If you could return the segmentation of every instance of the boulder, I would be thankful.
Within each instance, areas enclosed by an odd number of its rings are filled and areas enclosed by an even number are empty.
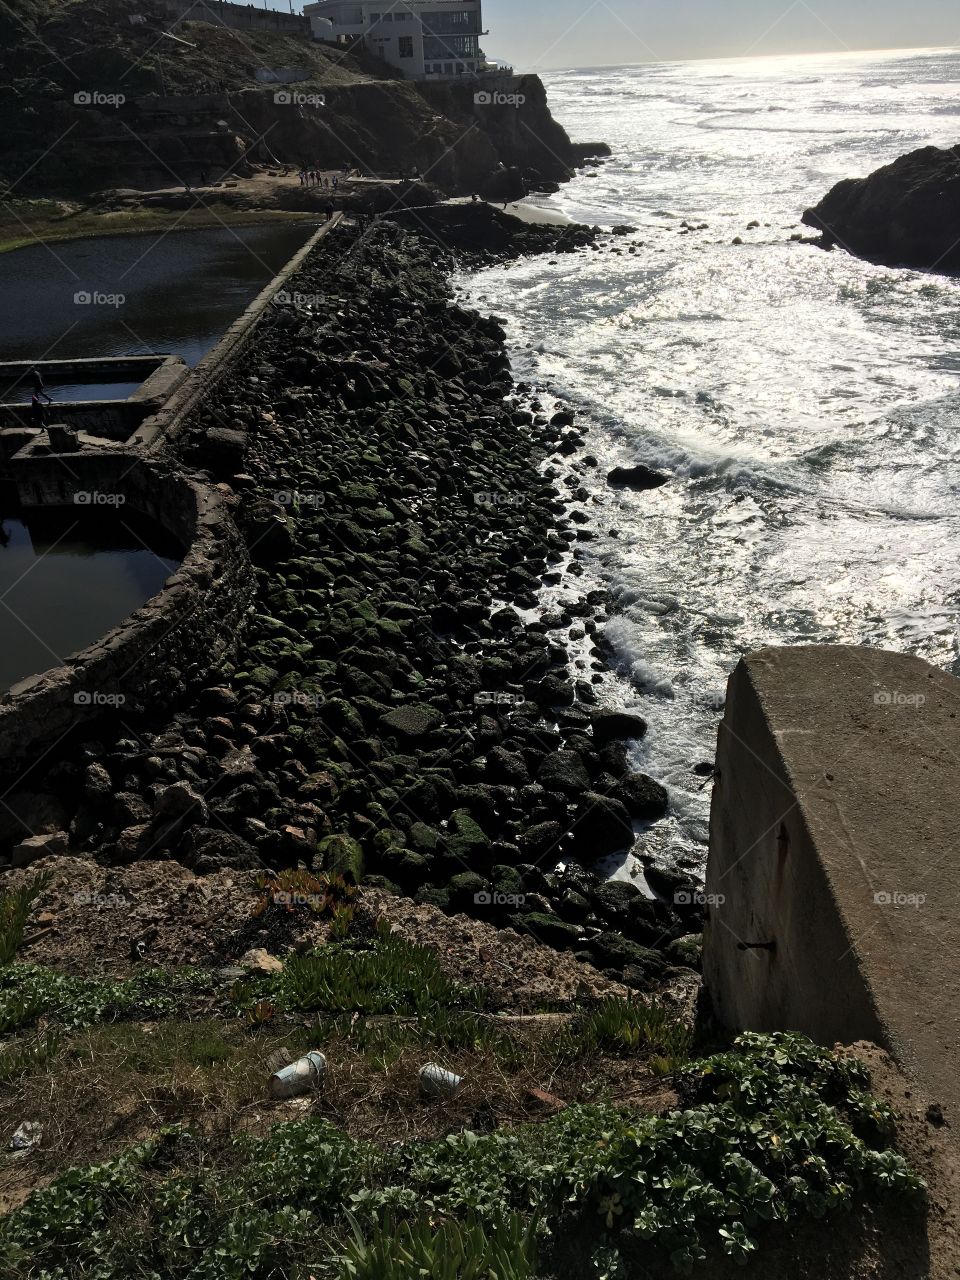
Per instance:
[[[632,467],[616,467],[607,474],[607,483],[613,487],[630,488],[636,490],[647,490],[659,487],[666,484],[670,479],[668,475],[640,464]]]
[[[411,705],[394,709],[383,715],[380,722],[384,732],[405,739],[411,740],[423,737],[437,727],[441,721],[440,713],[430,706]]]
[[[154,806],[154,819],[158,822],[179,822],[183,825],[196,824],[205,824],[208,816],[208,810],[205,800],[186,782],[178,782],[162,790],[157,797]]]
[[[12,848],[12,867],[21,867],[29,865],[41,857],[66,854],[68,845],[67,833],[62,831],[28,837]]]
[[[818,205],[805,211],[802,222],[821,231],[824,247],[838,245],[857,256],[884,263],[945,272],[960,270],[960,144],[947,149],[927,147],[916,150],[863,178],[845,180],[833,187]]]
[[[647,722],[638,714],[608,709],[597,709],[591,713],[591,724],[594,738],[598,744],[604,744],[614,740],[643,738],[647,731]]]
[[[545,756],[537,771],[537,782],[548,791],[557,791],[569,796],[577,796],[590,787],[590,778],[581,756],[575,751],[556,751]]]
[[[573,833],[579,855],[589,860],[594,860],[617,851],[630,848],[635,841],[631,818],[624,805],[617,800],[592,792],[586,792],[574,818]]]
[[[652,821],[663,816],[668,810],[668,793],[664,787],[646,774],[640,773],[630,773],[620,780],[612,792],[613,797],[622,802],[633,817],[645,821]]]
[[[318,844],[316,857],[314,861],[314,870],[321,870],[331,874],[338,874],[351,883],[358,884],[362,880],[365,868],[365,860],[362,848],[356,840],[345,834],[335,834],[324,838]]]

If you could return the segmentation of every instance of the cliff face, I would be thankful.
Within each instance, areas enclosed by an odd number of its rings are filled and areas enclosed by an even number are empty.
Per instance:
[[[6,19],[10,43],[0,48],[0,176],[23,195],[76,195],[113,187],[151,188],[201,182],[202,177],[245,176],[253,163],[359,167],[363,172],[389,176],[419,168],[425,179],[447,193],[514,197],[527,187],[544,187],[566,180],[581,155],[549,112],[544,87],[536,76],[509,77],[425,85],[401,80],[384,64],[289,35],[234,31],[190,21],[177,28],[184,44],[164,38],[165,12],[158,0],[137,0],[144,23],[131,25],[127,0],[33,0],[21,20]],[[257,81],[265,69],[298,67],[297,83],[265,86]]]
[[[932,271],[949,272],[960,270],[960,145],[946,150],[930,147],[914,151],[863,179],[846,180],[836,185],[817,206],[804,212],[803,222],[822,231],[825,246],[839,245],[859,256],[874,261]]]

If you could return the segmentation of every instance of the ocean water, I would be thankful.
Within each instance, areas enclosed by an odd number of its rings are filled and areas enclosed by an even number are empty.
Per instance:
[[[891,53],[682,63],[562,71],[545,76],[552,109],[574,139],[608,141],[614,158],[540,203],[592,224],[637,226],[636,250],[531,259],[462,281],[469,301],[506,319],[515,375],[545,383],[575,404],[599,463],[586,507],[596,539],[584,545],[585,585],[605,584],[616,604],[605,631],[615,656],[617,681],[602,697],[639,708],[651,725],[635,762],[670,788],[671,814],[641,838],[653,856],[703,863],[710,790],[692,766],[713,757],[727,676],[743,653],[768,644],[851,643],[913,652],[946,669],[957,669],[960,586],[960,282],[940,275],[880,267],[791,241],[803,212],[841,178],[865,174],[919,145],[960,143],[960,51],[920,50]],[[666,487],[647,493],[613,492],[602,481],[610,466],[638,462],[661,468],[672,477]]]

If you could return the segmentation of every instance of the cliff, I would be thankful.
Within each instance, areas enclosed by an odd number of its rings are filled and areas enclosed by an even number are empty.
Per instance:
[[[422,85],[400,79],[386,64],[287,32],[240,31],[189,20],[176,24],[176,39],[170,39],[168,7],[162,0],[140,0],[135,9],[144,22],[132,24],[129,5],[116,0],[31,0],[16,12],[0,8],[0,182],[20,195],[77,196],[112,187],[152,188],[201,182],[203,176],[247,176],[255,164],[350,166],[381,176],[419,168],[425,179],[448,194],[466,194],[478,189],[493,197],[518,196],[522,186],[548,188],[568,178],[584,154],[551,117],[542,83],[533,75]],[[290,84],[263,84],[264,75],[293,68]]]
[[[930,147],[911,152],[863,179],[850,179],[838,183],[816,207],[806,210],[803,222],[822,231],[825,248],[839,245],[854,254],[870,260],[931,271],[952,272],[960,269],[960,145],[946,150]]]

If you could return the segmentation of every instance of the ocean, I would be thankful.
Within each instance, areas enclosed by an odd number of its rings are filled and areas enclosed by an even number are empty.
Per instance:
[[[743,653],[768,645],[855,644],[907,651],[957,671],[960,595],[960,283],[944,276],[877,266],[792,241],[803,213],[843,177],[862,176],[918,146],[960,143],[960,51],[916,50],[880,53],[679,63],[567,70],[544,75],[552,109],[573,139],[608,141],[614,156],[538,203],[589,224],[637,226],[637,251],[537,257],[461,280],[468,301],[505,319],[516,378],[545,384],[573,403],[600,465],[588,478],[591,541],[582,544],[583,588],[604,585],[614,601],[604,634],[612,649],[617,681],[602,697],[639,709],[650,724],[633,762],[669,787],[671,814],[640,837],[643,849],[658,860],[703,866],[711,790],[693,766],[713,758],[727,676]],[[665,470],[671,482],[653,492],[612,491],[603,481],[610,467],[637,463]]]

